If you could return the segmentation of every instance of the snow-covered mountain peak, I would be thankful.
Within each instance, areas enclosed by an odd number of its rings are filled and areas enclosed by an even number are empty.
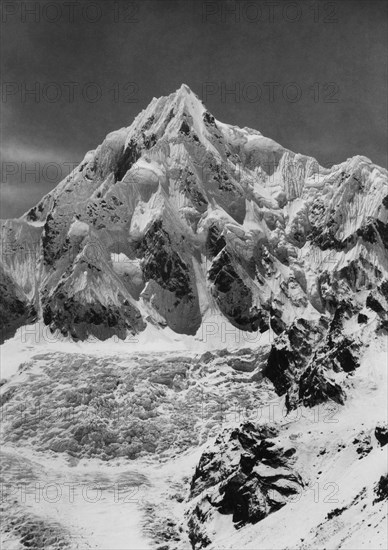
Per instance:
[[[4,256],[4,275],[15,284],[13,298],[19,297],[22,321],[31,307],[50,327],[82,339],[90,332],[101,337],[143,330],[148,323],[162,330],[167,326],[175,332],[196,335],[210,315],[217,315],[237,329],[254,333],[271,329],[280,333],[296,318],[315,319],[321,315],[332,315],[341,302],[360,292],[354,277],[360,277],[364,294],[360,294],[359,307],[365,305],[366,293],[377,293],[388,277],[387,246],[388,187],[387,172],[360,155],[326,170],[313,158],[290,151],[255,130],[237,127],[217,121],[188,87],[184,84],[172,94],[152,100],[129,127],[110,133],[101,145],[87,154],[79,166],[20,220],[8,220],[3,223],[3,246],[14,250],[30,250],[31,242],[27,235],[32,232],[36,241],[38,264],[30,257]],[[131,268],[117,267],[115,258],[127,258]]]
[[[187,108],[191,108],[192,109],[201,111],[205,111],[205,107],[203,105],[201,101],[198,97],[186,84],[182,84],[182,86],[173,94],[175,103],[183,102]]]
[[[166,134],[171,136],[179,131],[183,123],[190,125],[195,124],[196,128],[200,127],[202,123],[203,114],[206,110],[201,101],[187,85],[183,84],[180,88],[168,96],[163,96],[159,98],[154,98],[147,107],[136,118],[128,130],[128,137],[133,137],[133,133],[143,132],[149,134],[154,134],[160,137]]]
[[[183,98],[192,102],[198,102],[202,104],[202,103],[196,94],[191,90],[189,86],[183,83],[173,94],[175,96],[175,100],[177,100]]]

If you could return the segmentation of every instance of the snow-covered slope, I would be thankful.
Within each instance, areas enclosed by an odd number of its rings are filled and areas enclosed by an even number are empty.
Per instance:
[[[1,480],[2,484],[2,549],[56,550],[70,548],[187,550],[204,548],[215,549],[321,550],[367,548],[373,550],[386,548],[388,491],[387,474],[388,427],[387,418],[387,341],[384,335],[376,336],[374,323],[364,329],[364,348],[355,371],[333,374],[347,397],[343,404],[330,400],[305,407],[303,403],[289,412],[284,396],[277,396],[274,385],[264,376],[273,344],[256,345],[251,349],[229,351],[221,349],[198,354],[192,352],[118,353],[112,344],[110,354],[63,345],[62,351],[38,349],[30,344],[30,356],[1,388],[2,424]]]

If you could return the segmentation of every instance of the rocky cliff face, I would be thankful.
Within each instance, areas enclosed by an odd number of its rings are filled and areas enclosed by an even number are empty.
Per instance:
[[[337,403],[344,404],[346,396],[342,388],[335,380],[336,373],[352,373],[359,365],[359,351],[362,345],[362,336],[356,337],[345,334],[344,308],[339,306],[330,325],[326,318],[321,318],[319,323],[310,322],[303,319],[296,320],[274,341],[262,374],[270,379],[279,395],[286,394],[286,405],[289,411],[296,407],[301,403],[306,406],[313,406],[331,399]]]
[[[219,435],[211,449],[203,453],[192,479],[190,494],[191,506],[188,512],[189,536],[194,549],[209,546],[214,535],[211,530],[215,515],[231,515],[235,528],[239,529],[248,523],[257,523],[268,515],[284,506],[288,500],[297,494],[304,485],[302,478],[292,467],[292,457],[297,450],[288,442],[283,442],[278,437],[278,430],[273,426],[256,426],[251,423],[244,423],[238,428],[226,430]]]

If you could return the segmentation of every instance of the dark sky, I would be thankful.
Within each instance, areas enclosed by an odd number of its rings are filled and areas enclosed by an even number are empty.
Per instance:
[[[171,93],[183,82],[189,85],[217,118],[225,122],[255,128],[294,151],[314,156],[325,167],[362,153],[381,166],[387,166],[387,2],[383,0],[292,1],[140,0],[73,0],[73,8],[65,1],[3,1],[2,5],[2,154],[1,217],[19,216],[69,172],[72,166],[80,161],[87,150],[94,149],[110,131],[129,125],[135,116],[152,98]],[[25,92],[35,88],[35,95]]]

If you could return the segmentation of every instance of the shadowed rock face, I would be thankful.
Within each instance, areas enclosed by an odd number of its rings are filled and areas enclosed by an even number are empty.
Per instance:
[[[346,397],[345,393],[339,384],[334,381],[333,376],[336,372],[352,373],[359,365],[358,355],[360,346],[357,342],[343,335],[342,329],[346,307],[338,309],[330,325],[324,318],[318,325],[301,319],[296,321],[281,335],[277,338],[271,348],[266,364],[263,369],[263,375],[270,379],[279,395],[286,394],[286,405],[289,410],[297,407],[299,403],[311,407],[329,400],[344,404]]]
[[[5,339],[12,337],[21,326],[28,324],[34,321],[36,317],[36,311],[34,307],[23,294],[22,290],[17,288],[11,278],[5,274],[0,265],[0,344],[4,343]]]
[[[292,324],[286,332],[277,338],[272,346],[263,374],[272,381],[278,394],[282,395],[292,388],[294,383],[298,378],[311,357],[314,349],[322,335],[322,332],[312,324],[300,318]]]
[[[213,224],[209,228],[207,236],[206,247],[207,252],[210,258],[213,258],[218,255],[221,251],[226,245],[226,241],[224,236],[221,233],[217,225]]]
[[[323,367],[310,365],[302,375],[299,381],[299,397],[303,405],[312,407],[325,402],[331,400],[343,405],[345,401],[345,394],[341,386],[330,379],[327,371]]]
[[[207,547],[211,543],[207,528],[211,524],[215,511],[231,516],[236,528],[240,528],[248,523],[256,523],[286,504],[290,497],[298,493],[304,484],[299,474],[293,470],[292,465],[296,449],[288,443],[283,444],[277,437],[278,433],[274,426],[255,426],[248,422],[233,430],[226,430],[217,438],[211,451],[205,451],[202,455],[191,482],[190,498],[193,502],[188,514],[189,537],[194,548]]]
[[[161,287],[166,289],[175,294],[177,299],[181,300],[186,297],[193,298],[193,291],[189,268],[174,249],[168,234],[162,227],[162,222],[159,220],[150,227],[138,248],[140,255],[143,259],[143,273],[146,281],[151,279],[158,283]]]
[[[382,424],[375,427],[375,436],[381,446],[384,446],[388,444],[388,424]]]
[[[265,330],[269,327],[265,323],[265,313],[260,311],[253,305],[252,292],[244,283],[237,273],[232,264],[231,258],[227,252],[223,250],[213,262],[209,271],[208,276],[209,281],[213,284],[212,292],[222,313],[237,327],[250,332],[260,330]]]
[[[135,333],[142,328],[143,323],[139,312],[124,299],[120,307],[110,306],[105,306],[99,302],[93,303],[85,303],[78,301],[73,297],[66,298],[64,295],[58,294],[51,299],[45,306],[43,312],[43,317],[45,324],[54,328],[61,327],[61,331],[64,336],[69,336],[76,340],[83,340],[90,336],[94,336],[102,341],[115,335],[124,340],[128,333]]]
[[[137,142],[130,141],[123,151],[122,155],[119,159],[116,167],[114,173],[115,177],[115,181],[121,181],[124,177],[128,171],[139,158],[141,155],[141,151],[138,147]]]
[[[386,500],[388,500],[388,474],[384,476],[381,476],[379,481],[376,486],[375,489],[376,499],[375,497],[374,503],[380,502]]]
[[[162,222],[159,220],[151,226],[138,248],[138,252],[142,258],[143,278],[150,283],[143,292],[142,297],[153,305],[159,311],[163,312],[168,326],[178,333],[195,334],[200,326],[201,319],[194,275],[191,267],[186,263],[175,249],[168,234],[162,227]]]
[[[343,302],[358,303],[358,314],[365,308],[379,316],[379,332],[388,331],[386,273],[388,173],[361,155],[324,170],[315,159],[291,152],[253,129],[236,127],[218,122],[186,86],[169,96],[156,99],[127,127],[111,133],[94,151],[88,152],[78,167],[21,219],[1,221],[2,266],[6,280],[16,298],[3,298],[3,328],[21,326],[36,313],[39,319],[49,323],[50,328],[83,339],[92,334],[104,337],[142,331],[149,323],[162,328],[167,326],[177,333],[195,335],[210,311],[229,320],[236,328],[250,332],[273,330],[278,336],[287,331],[295,319],[313,319],[320,315],[332,317]],[[304,361],[290,355],[288,347],[271,353],[268,373],[282,394],[291,385],[291,371],[302,369]],[[336,351],[340,369],[350,372],[356,365],[347,351],[338,344]],[[82,266],[82,258],[87,256],[92,267]]]

